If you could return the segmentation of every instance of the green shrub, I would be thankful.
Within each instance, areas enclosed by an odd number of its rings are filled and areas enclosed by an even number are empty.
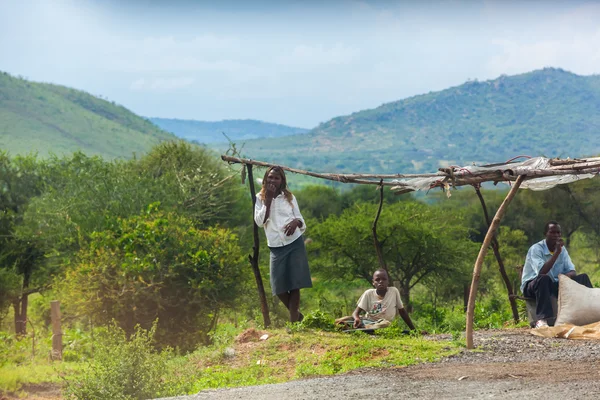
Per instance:
[[[334,331],[335,327],[334,320],[322,311],[318,310],[316,311],[312,311],[305,315],[303,320],[300,324],[302,327],[307,328],[317,329],[327,331]]]
[[[11,346],[14,340],[13,336],[6,332],[0,332],[0,367],[4,366],[9,360],[9,356],[11,353]]]
[[[88,330],[84,330],[80,328],[66,328],[63,332],[63,361],[86,361],[93,358],[93,333]]]
[[[156,322],[150,330],[145,330],[137,326],[133,335],[129,339],[122,329],[114,323],[100,335],[94,354],[94,359],[81,375],[66,380],[65,397],[69,399],[83,399],[90,400],[111,399],[115,400],[148,399],[175,394],[178,385],[169,374],[167,366],[172,355],[169,349],[157,353],[153,347],[153,343],[156,326]]]
[[[336,327],[333,318],[321,310],[316,310],[318,311],[313,311],[306,314],[301,322],[293,323],[287,322],[286,327],[289,332],[300,332],[304,331],[308,329],[313,329],[325,331],[335,331]]]
[[[463,331],[466,329],[466,314],[462,308],[457,308],[446,314],[444,321],[444,329],[450,332]]]
[[[80,250],[76,262],[66,273],[60,284],[63,302],[68,306],[66,312],[88,315],[97,325],[107,325],[114,319],[127,334],[132,334],[136,324],[148,330],[155,319],[159,320],[155,336],[160,345],[175,347],[185,351],[193,350],[197,344],[209,341],[208,333],[215,325],[221,310],[235,307],[237,298],[243,294],[249,277],[236,236],[228,230],[216,227],[203,230],[196,229],[193,221],[178,214],[159,211],[157,204],[153,204],[141,215],[118,220],[112,230],[92,233],[90,244]]]
[[[499,329],[503,327],[505,322],[513,320],[508,299],[502,298],[498,295],[489,295],[477,301],[475,308],[474,322],[475,328],[482,329]]]

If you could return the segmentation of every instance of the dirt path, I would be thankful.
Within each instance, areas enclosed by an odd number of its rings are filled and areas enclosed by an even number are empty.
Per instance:
[[[387,399],[480,399],[485,398],[508,399],[540,399],[555,398],[592,399],[600,397],[600,342],[541,338],[529,334],[527,328],[517,330],[481,331],[475,332],[476,351],[466,351],[436,363],[423,364],[405,368],[379,369],[365,369],[334,377],[301,380],[280,384],[204,391],[192,396],[175,397],[171,400],[232,399],[298,400],[309,399],[364,399],[368,398]],[[430,340],[449,340],[449,336],[435,336]]]

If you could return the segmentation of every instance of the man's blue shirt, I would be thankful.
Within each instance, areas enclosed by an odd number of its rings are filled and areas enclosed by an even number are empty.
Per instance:
[[[527,254],[525,263],[522,275],[521,292],[524,292],[525,284],[529,281],[537,277],[544,264],[552,257],[546,243],[546,238],[540,241],[531,246]],[[558,282],[558,274],[565,274],[570,271],[574,271],[575,269],[574,265],[565,247],[563,247],[561,252],[548,274],[555,282]]]

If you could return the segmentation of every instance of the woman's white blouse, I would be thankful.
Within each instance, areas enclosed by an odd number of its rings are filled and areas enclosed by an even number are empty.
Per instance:
[[[306,229],[306,224],[299,210],[295,196],[292,195],[292,199],[291,204],[285,197],[283,193],[272,200],[270,210],[269,218],[264,222],[264,218],[267,210],[268,209],[257,193],[254,218],[257,225],[264,228],[269,247],[281,247],[291,243],[301,236]],[[292,235],[286,236],[283,227],[296,218],[302,221],[302,227],[297,228]]]

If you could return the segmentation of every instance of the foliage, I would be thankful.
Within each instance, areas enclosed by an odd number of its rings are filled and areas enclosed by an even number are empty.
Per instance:
[[[169,350],[165,350],[159,353],[154,351],[153,344],[156,325],[147,331],[137,326],[133,334],[128,338],[124,331],[112,324],[100,338],[95,350],[94,360],[79,376],[66,380],[66,387],[65,394],[67,399],[86,399],[90,400],[117,399],[125,400],[134,399],[149,399],[176,394],[177,387],[171,380],[167,367],[169,358],[173,357]]]
[[[243,258],[235,236],[225,229],[213,228],[206,230],[196,230],[192,221],[182,216],[159,211],[152,205],[145,214],[125,219],[119,219],[112,229],[92,234],[90,245],[80,251],[77,262],[67,273],[62,288],[64,305],[93,318],[96,324],[107,324],[113,319],[130,334],[138,323],[147,330],[158,317],[157,340],[163,345],[179,346],[184,349],[192,349],[197,343],[208,340],[207,333],[214,327],[221,309],[234,306],[238,297],[246,288],[247,270],[242,268]]]
[[[107,162],[99,157],[89,157],[80,152],[68,157],[54,157],[39,164],[38,169],[44,168],[43,184],[37,196],[28,203],[28,207],[19,211],[20,223],[15,226],[15,239],[12,253],[27,261],[32,270],[45,273],[32,276],[32,282],[46,287],[50,285],[54,277],[61,279],[65,268],[74,261],[74,256],[81,247],[86,247],[93,233],[113,229],[117,219],[139,214],[154,202],[161,202],[163,209],[176,211],[191,218],[197,227],[214,225],[219,222],[237,225],[241,219],[240,213],[233,211],[240,206],[242,199],[238,189],[229,178],[228,172],[212,155],[201,149],[182,142],[160,144],[141,160]]]
[[[72,157],[52,158],[48,168],[51,179],[41,196],[34,200],[24,216],[25,222],[19,235],[26,239],[34,237],[43,242],[48,250],[52,249],[56,255],[77,250],[87,240],[92,232],[110,229],[115,219],[138,214],[152,203],[160,202],[165,210],[175,210],[194,219],[198,225],[212,225],[218,222],[239,218],[232,210],[240,200],[236,188],[228,179],[227,172],[216,159],[205,151],[181,142],[160,144],[141,160],[108,162],[97,157],[89,157],[81,153],[74,153]]]
[[[17,236],[16,231],[22,222],[24,213],[32,199],[41,193],[44,181],[47,177],[44,163],[40,162],[33,156],[11,158],[5,153],[0,151],[0,322],[9,304],[16,305],[19,313],[18,319],[26,318],[26,313],[21,317],[21,302],[26,300],[28,292],[39,290],[30,288],[44,281],[45,272],[37,263],[43,255],[35,239],[24,239]],[[19,333],[24,333],[24,328],[22,324],[16,328]]]
[[[342,211],[342,204],[341,199],[336,190],[333,188],[321,185],[306,186],[300,191],[295,194],[300,210],[305,218],[313,218],[320,219],[327,218],[330,214],[337,215]]]
[[[392,281],[400,280],[402,298],[406,304],[410,304],[410,291],[416,284],[438,276],[447,280],[448,276],[460,276],[466,259],[474,255],[473,243],[468,240],[468,228],[461,224],[460,215],[441,215],[432,207],[417,202],[403,202],[384,207],[378,223],[378,236],[382,244],[383,254]],[[318,265],[322,274],[331,277],[362,278],[370,283],[373,271],[379,268],[373,243],[371,227],[376,211],[376,205],[359,204],[344,211],[340,217],[332,216],[314,228],[313,237],[317,243],[319,256]]]
[[[12,303],[14,299],[18,298],[21,291],[21,279],[15,269],[0,268],[0,322],[4,319],[9,307]]]
[[[316,329],[324,331],[331,331],[335,330],[334,319],[326,313],[320,310],[310,312],[305,315],[303,320],[299,323],[294,323],[288,325],[293,326],[297,326],[301,329]]]
[[[371,185],[357,184],[359,185],[352,185],[350,189],[342,192],[341,195],[341,199],[344,209],[350,207],[356,203],[375,203],[379,204],[380,199],[379,186]],[[402,201],[408,201],[412,199],[411,193],[400,196],[397,195],[389,189],[384,188],[383,193],[383,199],[386,204],[390,204]]]
[[[146,181],[143,187],[143,192],[138,194],[143,200],[144,207],[153,202],[160,201],[164,209],[172,209],[184,214],[195,220],[199,226],[211,226],[218,223],[234,226],[247,222],[238,210],[243,209],[247,203],[231,171],[225,168],[223,163],[207,150],[180,141],[163,143],[155,147],[144,157],[137,162],[129,162],[133,176]]]
[[[24,336],[0,331],[0,398],[7,390],[18,395],[24,385],[47,384],[54,384],[58,385],[61,380],[60,375],[71,375],[80,368],[79,364],[66,360],[59,363],[53,363],[49,357],[52,344],[51,333],[43,329],[36,329],[35,335],[31,332]],[[65,329],[64,336],[65,347],[68,348],[71,343],[71,333],[70,329]],[[74,349],[79,352],[79,346]]]

